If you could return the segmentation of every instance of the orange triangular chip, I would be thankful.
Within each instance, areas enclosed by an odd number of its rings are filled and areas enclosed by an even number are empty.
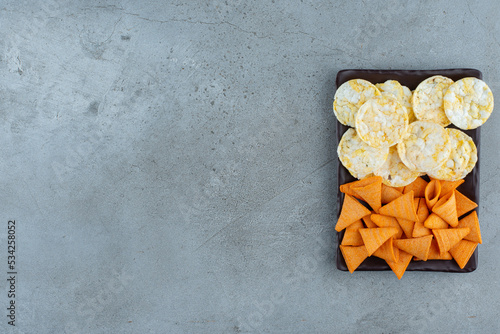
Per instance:
[[[363,221],[364,221],[366,227],[369,228],[378,227],[371,219],[371,215],[366,215],[368,216],[363,217]]]
[[[442,254],[449,250],[453,247],[470,232],[470,228],[466,227],[466,228],[441,229],[436,229],[432,230],[438,244],[441,255]]]
[[[340,191],[346,194],[350,195],[359,199],[362,199],[361,196],[356,193],[352,188],[355,187],[363,187],[371,183],[376,182],[381,182],[382,178],[383,177],[377,176],[374,176],[363,179],[344,184],[340,186]]]
[[[428,208],[426,204],[425,198],[421,198],[419,201],[417,209],[417,213],[418,221],[419,222],[423,223],[427,218],[429,216],[429,212]]]
[[[400,218],[396,218],[397,220],[397,221],[403,230],[406,237],[408,238],[412,238],[412,235],[415,222],[413,221],[408,220]]]
[[[347,265],[349,272],[353,273],[356,268],[368,257],[368,254],[365,245],[359,246],[347,246],[339,245],[340,249]]]
[[[417,177],[413,182],[405,186],[404,189],[403,193],[407,193],[413,190],[414,194],[414,197],[424,197],[425,191],[425,189],[428,183],[427,181],[420,177]]]
[[[382,188],[381,199],[382,204],[386,204],[396,199],[402,195],[402,192],[399,191],[392,187],[382,184]]]
[[[476,208],[478,205],[457,190],[455,190],[455,195],[457,211],[457,216],[460,217],[464,214]]]
[[[448,251],[443,254],[440,253],[438,245],[436,240],[434,239],[433,239],[430,247],[429,252],[427,259],[428,260],[451,260],[452,258],[451,254]],[[421,260],[423,259],[415,258],[415,260]]]
[[[428,257],[429,251],[433,237],[430,234],[429,236],[419,237],[420,238],[404,239],[394,240],[394,246],[401,250],[406,252],[423,260],[426,261]]]
[[[419,220],[416,214],[416,209],[414,203],[414,196],[412,190],[380,208],[379,212],[384,215],[396,217],[405,219],[413,221]]]
[[[478,243],[467,240],[461,240],[449,251],[461,269],[463,269],[468,262],[470,258],[473,254],[478,244]]]
[[[451,191],[455,189],[463,183],[464,183],[465,180],[464,179],[460,179],[456,181],[444,181],[442,180],[440,181],[441,185],[441,192],[440,197],[444,197],[446,195]]]
[[[399,251],[399,260],[396,262],[387,262],[387,263],[398,278],[399,279],[403,278],[402,277],[413,257],[412,255],[407,253],[403,251]]]
[[[364,228],[364,226],[361,220],[358,220],[347,227],[346,229],[342,240],[341,245],[358,246],[363,245],[363,241],[359,231],[360,228]]]
[[[381,187],[382,183],[380,177],[380,181],[375,181],[365,186],[361,187],[350,187],[354,191],[377,213],[381,206]]]
[[[434,213],[431,213],[428,217],[424,222],[424,227],[430,229],[444,229],[449,228],[449,226],[447,222],[440,217]]]
[[[371,221],[374,223],[379,227],[392,227],[397,228],[398,232],[395,236],[396,239],[400,239],[403,234],[403,230],[401,226],[399,225],[398,220],[394,217],[381,215],[379,214],[373,214],[369,217],[371,217]]]
[[[482,240],[480,231],[479,220],[476,211],[473,211],[472,213],[465,217],[460,220],[458,225],[457,228],[463,228],[467,227],[470,228],[470,233],[464,237],[464,240],[467,240],[475,242],[482,244]]]
[[[398,230],[393,227],[385,227],[381,228],[372,228],[358,229],[363,239],[367,251],[369,256],[373,254],[373,253],[377,249],[386,241],[391,237],[397,234]]]
[[[457,207],[456,206],[455,192],[451,191],[449,194],[439,199],[439,201],[432,207],[432,211],[438,215],[450,225],[450,226],[455,227],[458,225]]]
[[[402,186],[400,187],[391,187],[396,190],[402,194],[403,194],[404,188],[406,187]]]
[[[424,193],[426,203],[428,208],[431,209],[436,204],[439,199],[439,198],[441,191],[441,184],[439,180],[431,180],[427,185],[425,189],[425,195]]]
[[[354,198],[347,194],[346,194],[339,219],[337,222],[335,229],[338,233],[339,232],[351,224],[365,216],[370,214],[371,212]]]
[[[383,259],[387,261],[397,262],[399,258],[399,251],[398,249],[393,247],[393,240],[395,240],[391,237],[376,250],[372,255]]]

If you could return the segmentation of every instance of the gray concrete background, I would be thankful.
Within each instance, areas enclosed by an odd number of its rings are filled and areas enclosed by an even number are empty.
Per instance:
[[[500,2],[430,1],[413,2],[292,1],[69,1],[53,0],[34,2],[1,0],[0,5],[0,199],[1,215],[0,242],[1,332],[16,333],[424,333],[436,328],[441,333],[490,333],[499,332],[499,303],[500,245],[498,241],[500,117],[495,112],[482,129],[480,216],[484,243],[479,248],[479,269],[469,274],[408,272],[400,282],[392,272],[360,272],[352,275],[335,269],[336,166],[335,120],[331,109],[336,72],[344,68],[425,69],[468,67],[480,69],[494,92],[500,97]],[[17,221],[17,328],[6,326],[7,220]]]

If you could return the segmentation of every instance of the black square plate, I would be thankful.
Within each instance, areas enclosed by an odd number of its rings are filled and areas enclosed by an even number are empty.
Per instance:
[[[474,77],[482,79],[482,74],[479,70],[473,69],[453,69],[431,70],[377,70],[355,69],[348,69],[337,72],[336,84],[337,88],[348,80],[355,79],[364,79],[373,83],[382,83],[388,80],[396,80],[412,90],[414,90],[420,82],[429,77],[436,75],[442,75],[450,78],[455,81],[467,77]],[[465,267],[462,270],[454,260],[439,260],[417,261],[412,260],[407,269],[409,271],[429,271],[452,272],[472,272],[477,268],[478,260],[478,252],[477,247],[474,253]],[[465,182],[457,189],[462,193],[475,202],[479,204],[479,170],[480,128],[464,131],[473,139],[477,147],[478,153],[478,160],[474,169],[466,176]],[[371,271],[390,270],[390,267],[381,259],[373,256],[366,259],[356,270],[359,271]],[[338,160],[338,185],[350,182],[356,180]],[[337,269],[346,271],[348,270],[346,264],[339,247],[337,247]],[[349,127],[343,125],[337,121],[337,146],[344,133]],[[344,198],[343,194],[339,190],[337,198],[338,210],[337,218],[339,217]],[[338,244],[340,245],[344,232],[338,233]],[[479,215],[479,207],[475,209]]]

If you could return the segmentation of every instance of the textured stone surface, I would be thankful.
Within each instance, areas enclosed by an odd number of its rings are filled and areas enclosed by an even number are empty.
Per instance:
[[[17,220],[18,319],[15,330],[6,325],[7,293],[0,297],[2,311],[1,332],[13,333],[423,333],[439,328],[441,332],[498,333],[500,244],[496,239],[499,233],[499,118],[496,111],[482,128],[480,217],[484,243],[479,247],[479,269],[471,274],[407,273],[401,282],[390,272],[360,272],[352,275],[335,269],[334,234],[336,184],[335,123],[332,108],[336,72],[345,68],[430,69],[468,67],[480,69],[494,93],[500,96],[500,68],[497,61],[500,45],[500,4],[494,1],[472,2],[423,1],[418,3],[330,1],[69,1],[53,0],[34,2],[5,0],[0,2],[0,197],[2,226],[0,236],[0,289],[6,292],[7,219]]]

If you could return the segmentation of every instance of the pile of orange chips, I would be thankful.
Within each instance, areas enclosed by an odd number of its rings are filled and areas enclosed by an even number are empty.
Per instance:
[[[375,176],[341,185],[340,190],[345,196],[340,216],[335,228],[339,232],[346,229],[340,247],[348,268],[351,273],[369,256],[375,256],[384,259],[400,280],[412,259],[420,261],[435,260],[455,260],[460,268],[464,268],[479,243],[482,243],[478,217],[475,209],[478,205],[456,189],[465,180],[451,181],[442,181],[430,178],[430,183],[420,177],[407,186],[397,188],[384,185],[381,177]],[[363,205],[360,200],[368,205]]]

